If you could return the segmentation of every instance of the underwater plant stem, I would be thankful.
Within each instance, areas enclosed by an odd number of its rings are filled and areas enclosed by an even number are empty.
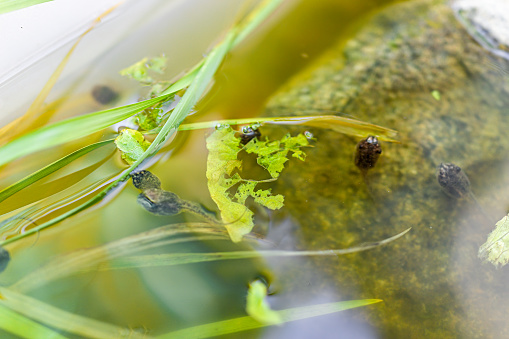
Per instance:
[[[200,204],[193,202],[182,200],[181,204],[184,210],[191,213],[196,215],[212,223],[218,225],[223,223],[219,220],[202,206]]]

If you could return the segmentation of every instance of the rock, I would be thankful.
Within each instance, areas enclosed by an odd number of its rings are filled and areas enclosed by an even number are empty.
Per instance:
[[[386,305],[362,310],[363,317],[379,331],[381,337],[398,338],[509,337],[509,325],[505,312],[509,291],[505,286],[509,278],[509,272],[482,266],[477,256],[478,249],[497,220],[504,216],[509,205],[507,166],[509,150],[509,81],[493,68],[485,51],[457,21],[450,7],[433,1],[415,1],[391,6],[371,19],[357,35],[345,44],[341,43],[328,54],[329,58],[296,78],[270,100],[267,115],[282,116],[291,106],[298,110],[332,110],[399,131],[401,144],[382,143],[384,151],[375,167],[368,174],[370,188],[366,186],[352,159],[358,139],[324,130],[311,130],[317,139],[316,147],[310,150],[305,164],[291,165],[278,182],[275,192],[285,194],[285,205],[298,225],[299,247],[317,249],[343,248],[364,242],[380,240],[412,227],[410,234],[386,247],[329,261],[315,259],[316,266],[332,279],[323,281],[323,286],[313,285],[315,293],[332,285],[344,299],[381,298]],[[442,192],[436,180],[435,169],[442,162],[458,164],[467,173],[479,202],[494,220],[487,220],[471,201],[453,199]],[[496,59],[503,68],[509,69],[508,60]],[[287,277],[287,289],[291,291],[291,277]],[[375,203],[368,197],[372,191]]]

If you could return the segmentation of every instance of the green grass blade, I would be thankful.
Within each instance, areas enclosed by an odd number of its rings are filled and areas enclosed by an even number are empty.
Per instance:
[[[161,227],[124,238],[99,246],[76,251],[56,258],[40,268],[30,273],[11,286],[12,289],[24,293],[46,284],[50,282],[73,274],[82,271],[96,269],[98,265],[123,256],[132,255],[147,249],[182,242],[204,240],[198,236],[192,236],[173,238],[176,235],[187,235],[196,233],[200,233],[208,238],[212,237],[215,239],[228,239],[226,231],[220,228],[201,223],[192,224],[175,224]]]
[[[16,312],[5,306],[0,301],[0,328],[5,331],[13,334],[19,337],[28,339],[39,338],[66,339],[66,337]]]
[[[68,312],[30,297],[15,292],[4,287],[0,287],[0,293],[3,297],[0,300],[0,306],[5,306],[27,317],[35,320],[45,325],[88,338],[117,338],[121,337],[138,338],[147,338],[147,336],[138,332],[134,332],[126,328],[117,326],[93,319],[74,314]],[[34,336],[31,338],[45,338],[40,336]]]
[[[168,333],[158,337],[161,339],[192,339],[207,338],[254,329],[269,326],[258,322],[251,317],[246,316],[227,320],[206,324]],[[276,311],[283,319],[283,323],[305,319],[328,314],[381,302],[383,300],[377,299],[366,299],[364,300],[354,300],[299,307]]]
[[[58,170],[84,155],[96,149],[106,145],[112,143],[114,139],[107,140],[95,143],[82,148],[62,158],[39,170],[29,175],[15,183],[0,191],[0,202],[4,201],[4,200],[23,189],[32,184]]]
[[[233,42],[233,46],[237,45],[241,42],[271,14],[274,12],[277,7],[281,4],[283,0],[264,0],[258,5],[257,9],[250,14],[246,20],[244,25],[242,25],[239,33]]]
[[[187,124],[183,124],[179,127],[179,131],[212,128],[218,124],[239,125],[258,123],[265,124],[298,125],[331,129],[340,133],[362,137],[368,135],[375,135],[381,140],[391,142],[400,142],[395,139],[397,133],[395,130],[353,119],[332,115],[321,115],[319,116],[304,116],[282,117],[260,117],[240,119],[231,119]]]
[[[359,246],[343,249],[300,251],[271,250],[261,251],[238,251],[205,253],[177,253],[149,255],[125,257],[112,260],[106,265],[101,266],[99,270],[125,269],[145,267],[168,266],[195,263],[224,260],[244,259],[266,257],[290,257],[313,256],[333,256],[342,255],[369,250],[389,243],[405,235],[412,228],[410,228],[394,236],[378,242],[364,244]]]
[[[0,148],[0,166],[18,158],[44,149],[78,139],[99,131],[113,124],[121,121],[161,101],[164,97],[157,97],[155,98],[124,106],[97,112],[76,117],[61,121],[51,125],[43,127],[20,137],[1,147]]]
[[[0,14],[11,12],[17,10],[36,5],[51,1],[54,1],[52,0],[0,0]]]

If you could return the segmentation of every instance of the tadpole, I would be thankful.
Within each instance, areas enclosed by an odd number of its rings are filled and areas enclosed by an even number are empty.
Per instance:
[[[467,198],[471,199],[487,220],[491,220],[484,211],[471,189],[469,179],[463,170],[458,166],[452,163],[440,163],[436,172],[437,180],[441,188],[447,195],[456,199],[462,199]]]
[[[241,135],[241,144],[245,145],[246,144],[253,139],[261,136],[261,131],[260,133],[259,129],[255,129],[250,126],[246,126],[244,127],[243,127]]]
[[[366,138],[361,140],[356,146],[355,158],[354,160],[355,164],[360,170],[364,181],[368,189],[370,196],[374,201],[373,193],[372,193],[367,174],[370,169],[374,168],[382,152],[381,146],[378,140],[375,136],[370,135]]]
[[[4,271],[10,261],[10,255],[8,251],[2,247],[0,245],[0,273]]]
[[[102,85],[98,85],[94,86],[91,93],[94,99],[99,103],[103,105],[110,103],[118,98],[118,93],[112,89],[108,86]]]
[[[188,212],[199,216],[215,224],[220,223],[213,213],[204,208],[203,206],[195,202],[184,200],[174,193],[161,189],[161,183],[158,177],[146,170],[142,170],[131,174],[133,185],[142,192],[138,196],[137,201],[143,208],[152,213],[158,215],[176,215],[182,212]]]

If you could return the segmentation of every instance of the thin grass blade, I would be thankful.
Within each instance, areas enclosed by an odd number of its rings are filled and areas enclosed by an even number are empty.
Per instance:
[[[0,3],[0,14],[6,13],[14,11],[28,7],[40,4],[47,2],[54,1],[52,0],[1,0]]]
[[[381,140],[391,142],[400,142],[396,140],[397,135],[397,131],[391,129],[357,120],[334,115],[320,115],[318,116],[305,116],[283,117],[262,117],[239,119],[232,119],[215,121],[184,124],[180,126],[179,130],[192,130],[208,128],[214,128],[217,124],[240,125],[257,123],[264,124],[297,125],[315,127],[330,129],[340,133],[362,137],[369,135],[375,135]]]
[[[228,320],[206,324],[168,333],[157,338],[163,339],[195,339],[216,337],[222,335],[233,333],[269,326],[258,322],[249,316],[245,316]],[[333,313],[364,306],[381,302],[383,301],[379,299],[367,299],[363,300],[355,300],[338,302],[292,308],[279,311],[274,311],[283,318],[283,323],[300,320]]]
[[[190,241],[203,240],[196,236],[180,238],[170,238],[176,235],[187,235],[195,233],[200,233],[208,237],[213,236],[214,239],[228,239],[226,231],[221,228],[201,223],[195,224],[177,224],[160,227],[150,231],[131,236],[99,246],[73,252],[56,258],[37,270],[30,273],[11,286],[12,289],[21,292],[29,291],[46,284],[57,279],[68,276],[80,271],[94,269],[97,265],[119,257],[131,255],[147,249],[185,241]]]
[[[0,300],[0,306],[7,307],[21,314],[26,317],[33,319],[45,325],[88,338],[117,338],[121,337],[138,338],[148,338],[146,335],[132,330],[107,323],[68,312],[30,297],[15,292],[4,287],[0,287],[0,293],[2,297]],[[30,338],[45,338],[37,335]]]
[[[410,231],[410,228],[394,236],[378,242],[362,244],[362,245],[345,249],[318,250],[308,251],[290,251],[276,250],[254,251],[238,251],[205,253],[174,253],[125,257],[112,260],[104,265],[100,266],[99,270],[126,269],[146,267],[168,266],[195,263],[225,260],[244,259],[268,257],[290,257],[313,256],[333,256],[344,255],[364,251],[385,245],[401,237]]]
[[[112,143],[114,139],[107,140],[95,143],[82,148],[62,158],[39,170],[33,173],[13,184],[0,191],[0,202],[4,201],[4,200],[23,189],[47,176],[69,164],[75,160],[92,151],[101,147]]]

